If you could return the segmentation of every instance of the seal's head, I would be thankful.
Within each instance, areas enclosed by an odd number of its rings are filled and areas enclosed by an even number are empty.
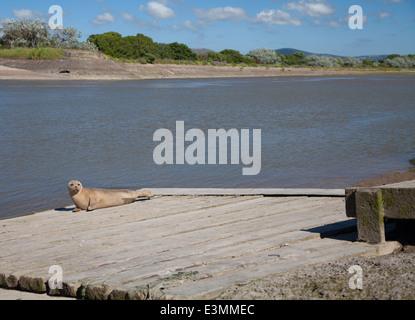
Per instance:
[[[76,180],[71,180],[68,184],[68,189],[71,196],[78,194],[82,190],[83,186],[82,186],[81,182],[80,182]]]

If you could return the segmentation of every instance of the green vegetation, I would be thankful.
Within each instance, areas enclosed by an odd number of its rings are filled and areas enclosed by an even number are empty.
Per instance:
[[[50,30],[46,22],[38,19],[23,19],[19,20],[9,19],[5,19],[0,26],[0,44],[2,49],[10,49],[22,47],[25,48],[31,48],[46,47],[62,49],[96,50],[95,46],[89,42],[79,42],[78,40],[82,35],[74,27],[69,27],[61,29]]]
[[[120,62],[147,63],[172,63],[206,65],[239,65],[242,71],[245,66],[255,67],[259,65],[270,67],[280,67],[282,71],[287,67],[310,67],[314,69],[319,67],[328,68],[393,68],[399,69],[415,68],[415,55],[402,56],[397,54],[390,55],[383,60],[376,61],[367,59],[363,60],[351,57],[339,57],[316,55],[307,55],[303,52],[294,52],[290,54],[282,54],[271,49],[264,48],[252,50],[245,55],[233,49],[226,49],[219,52],[212,51],[194,52],[185,44],[174,42],[167,44],[154,42],[151,38],[139,33],[134,36],[123,36],[116,32],[109,32],[91,35],[86,42],[79,42],[82,33],[71,27],[51,31],[45,21],[30,19],[15,20],[11,19],[5,19],[0,26],[0,57],[32,59],[54,59],[63,55],[58,49],[99,50]]]
[[[36,60],[37,59],[42,59],[53,60],[60,57],[63,57],[62,49],[50,48],[44,48],[40,47],[40,48],[33,49],[31,53],[30,54],[30,59]]]
[[[60,57],[63,57],[62,49],[50,48],[45,48],[39,47],[41,48],[24,48],[4,49],[0,50],[0,57],[5,58],[12,58],[29,59],[36,60],[38,59],[53,60]]]
[[[119,33],[113,32],[107,32],[107,33],[96,35],[91,35],[88,39],[88,41],[94,44],[99,50],[108,55],[117,58],[132,60],[138,60],[138,62],[142,62],[153,63],[156,58],[162,59],[181,60],[189,60],[194,61],[198,59],[197,55],[189,48],[186,45],[175,42],[168,44],[156,43],[149,37],[142,34],[138,34],[135,36],[130,36],[122,37]]]

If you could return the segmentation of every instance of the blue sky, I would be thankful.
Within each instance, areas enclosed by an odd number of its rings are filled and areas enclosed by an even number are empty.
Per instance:
[[[217,51],[229,48],[237,50],[244,54],[253,49],[260,48],[275,49],[289,47],[317,53],[326,53],[349,56],[396,53],[401,54],[415,54],[415,0],[365,0],[361,1],[317,0],[195,0],[154,0],[150,1],[104,0],[72,0],[68,1],[50,0],[17,0],[0,2],[0,19],[11,18],[42,18],[49,21],[48,8],[53,5],[60,5],[64,10],[63,23],[64,27],[72,26],[81,31],[84,39],[91,34],[115,31],[125,36],[141,33],[151,37],[155,42],[170,43],[176,41],[187,44],[190,48],[207,48]],[[348,11],[351,5],[361,5],[364,16],[363,30],[351,30],[348,23],[351,15]]]

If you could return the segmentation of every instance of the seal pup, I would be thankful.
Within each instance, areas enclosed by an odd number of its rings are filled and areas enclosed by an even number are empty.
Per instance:
[[[72,212],[77,212],[82,210],[93,211],[94,209],[98,209],[127,204],[134,202],[137,198],[152,198],[153,196],[151,192],[147,190],[140,191],[111,189],[84,188],[80,182],[76,180],[71,180],[68,184],[69,193],[76,207]]]

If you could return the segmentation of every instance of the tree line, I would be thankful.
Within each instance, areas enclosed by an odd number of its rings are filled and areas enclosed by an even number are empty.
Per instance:
[[[300,52],[285,55],[271,49],[263,48],[252,50],[245,55],[233,49],[226,49],[219,52],[211,51],[196,54],[187,45],[176,42],[167,44],[154,42],[151,38],[139,33],[135,36],[130,36],[122,37],[119,33],[113,32],[108,32],[103,34],[91,35],[87,40],[96,45],[98,49],[104,53],[116,58],[122,59],[137,60],[143,63],[150,63],[166,61],[207,62],[218,65],[231,64],[260,65],[295,66],[328,67],[380,67],[403,68],[415,68],[415,55],[402,56],[395,54],[389,56],[383,60],[375,61],[366,59],[362,60],[352,57],[336,57],[313,55],[306,56],[304,53]]]
[[[5,19],[0,27],[0,48],[29,47],[33,48],[42,47],[50,47],[64,49],[98,50],[121,61],[145,63],[198,63],[218,65],[234,64],[251,66],[262,65],[287,66],[332,67],[379,67],[402,68],[415,68],[415,55],[402,56],[395,54],[389,56],[383,60],[376,61],[372,60],[362,60],[352,57],[338,57],[315,55],[306,55],[300,52],[285,55],[271,49],[263,48],[252,50],[245,55],[236,50],[226,49],[219,52],[211,51],[196,53],[185,44],[176,42],[166,44],[154,42],[151,38],[140,33],[134,36],[123,36],[116,32],[110,32],[90,35],[86,42],[80,42],[81,34],[75,28],[71,27],[51,31],[45,21],[37,19],[23,19],[19,20]]]

